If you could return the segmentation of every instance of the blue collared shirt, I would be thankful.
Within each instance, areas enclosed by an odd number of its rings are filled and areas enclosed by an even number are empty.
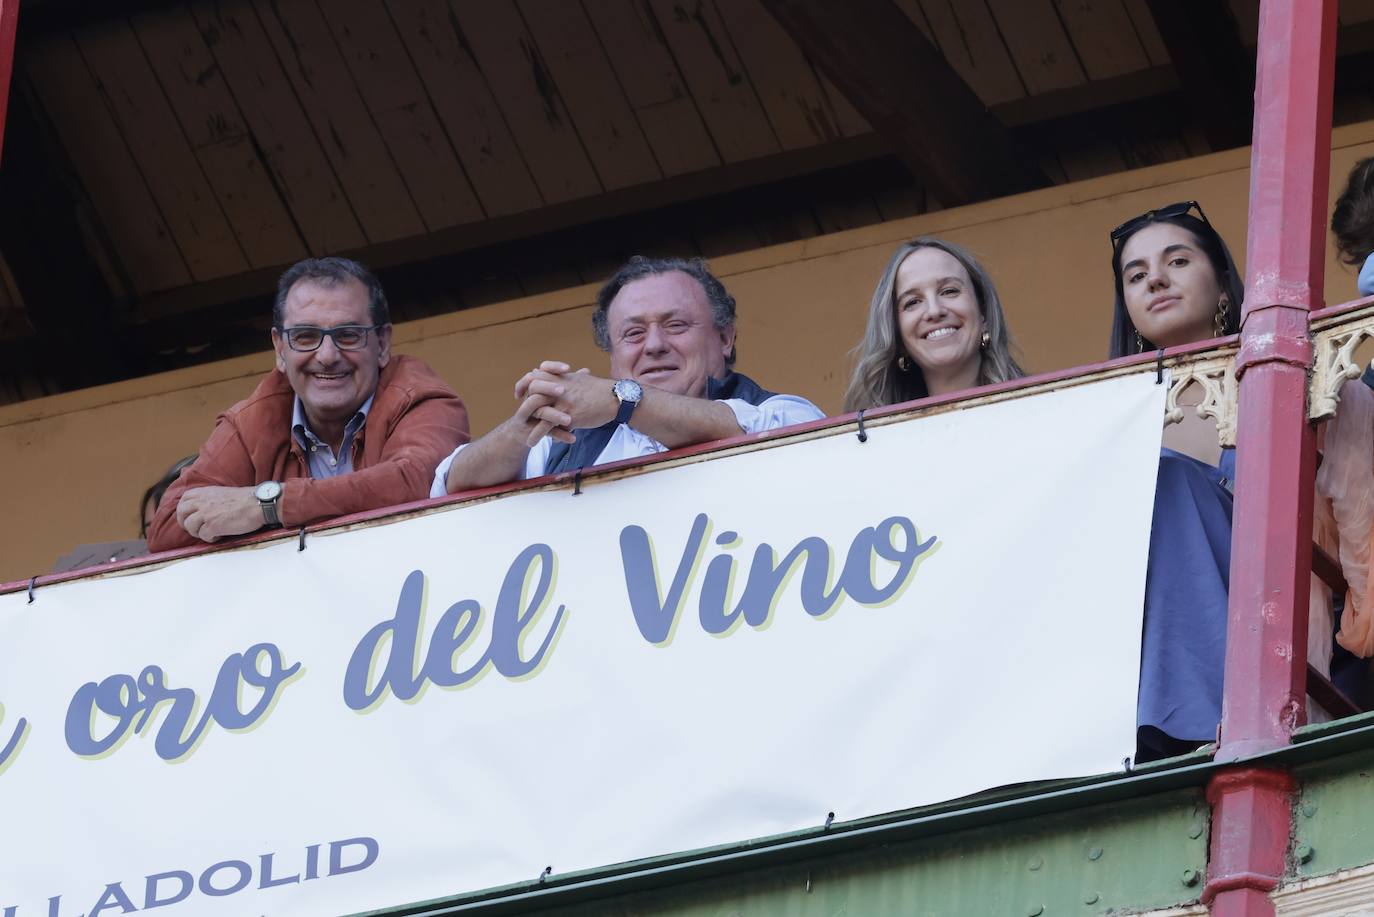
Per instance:
[[[340,450],[337,456],[328,444],[320,440],[310,428],[299,396],[294,399],[292,426],[293,437],[306,455],[311,479],[324,479],[352,472],[352,445],[357,432],[363,427],[375,396],[370,396],[346,424]]]

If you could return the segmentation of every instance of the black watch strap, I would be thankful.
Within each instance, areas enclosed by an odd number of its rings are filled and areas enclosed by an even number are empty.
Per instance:
[[[259,503],[265,524],[271,527],[278,527],[282,525],[279,512],[279,503],[283,490],[280,482],[269,481],[261,484],[256,488],[254,494]]]
[[[615,424],[627,424],[636,407],[643,398],[643,387],[637,382],[632,379],[619,379],[612,385],[612,392],[619,401],[619,407],[615,419]]]
[[[267,525],[273,527],[280,527],[281,523],[278,511],[278,500],[274,499],[269,501],[259,501],[261,506],[264,519]]]

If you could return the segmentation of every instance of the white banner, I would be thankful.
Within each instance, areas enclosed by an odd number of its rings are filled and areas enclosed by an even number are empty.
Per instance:
[[[200,556],[144,571],[39,588],[32,606],[21,592],[0,597],[0,916],[95,917],[152,910],[169,915],[325,915],[378,909],[561,873],[755,838],[911,808],[1014,782],[1112,772],[1132,753],[1144,576],[1165,388],[1144,374],[878,427],[861,444],[852,432],[610,480],[584,479],[580,497],[563,490],[517,494],[388,524],[310,537]]]

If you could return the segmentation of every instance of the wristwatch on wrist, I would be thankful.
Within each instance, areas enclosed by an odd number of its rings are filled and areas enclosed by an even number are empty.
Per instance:
[[[272,527],[280,527],[281,523],[278,510],[280,498],[283,492],[282,483],[274,481],[266,481],[256,487],[254,493],[261,507],[265,524]]]
[[[635,408],[643,398],[643,387],[637,382],[628,378],[615,381],[611,390],[621,405],[615,419],[617,424],[624,424],[628,422]]]

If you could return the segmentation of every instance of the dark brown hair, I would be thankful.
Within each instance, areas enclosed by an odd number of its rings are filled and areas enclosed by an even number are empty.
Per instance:
[[[1244,297],[1243,279],[1224,240],[1210,223],[1188,213],[1171,216],[1152,217],[1142,221],[1128,233],[1114,240],[1112,259],[1115,295],[1112,330],[1109,345],[1109,359],[1137,353],[1138,349],[1155,350],[1154,343],[1142,337],[1136,345],[1138,332],[1127,310],[1124,292],[1121,258],[1127,241],[1139,230],[1154,223],[1166,223],[1181,227],[1194,236],[1216,275],[1219,286],[1232,303],[1227,311],[1222,336],[1229,336],[1240,331],[1240,315]]]
[[[146,511],[151,502],[154,512],[158,507],[163,497],[171,484],[177,480],[181,473],[197,460],[197,454],[192,454],[177,461],[170,466],[161,478],[145,491],[139,504],[140,524],[140,537],[147,537]]]
[[[1374,250],[1374,156],[1359,161],[1351,171],[1344,189],[1338,198],[1333,210],[1331,225],[1342,260],[1351,265],[1360,265]]]
[[[369,294],[369,320],[378,327],[391,322],[387,298],[377,277],[359,262],[343,257],[331,256],[321,258],[308,258],[300,261],[288,268],[279,279],[273,307],[273,327],[280,329],[284,327],[286,301],[293,286],[302,281],[310,281],[329,287],[345,284],[353,280],[360,282]]]

